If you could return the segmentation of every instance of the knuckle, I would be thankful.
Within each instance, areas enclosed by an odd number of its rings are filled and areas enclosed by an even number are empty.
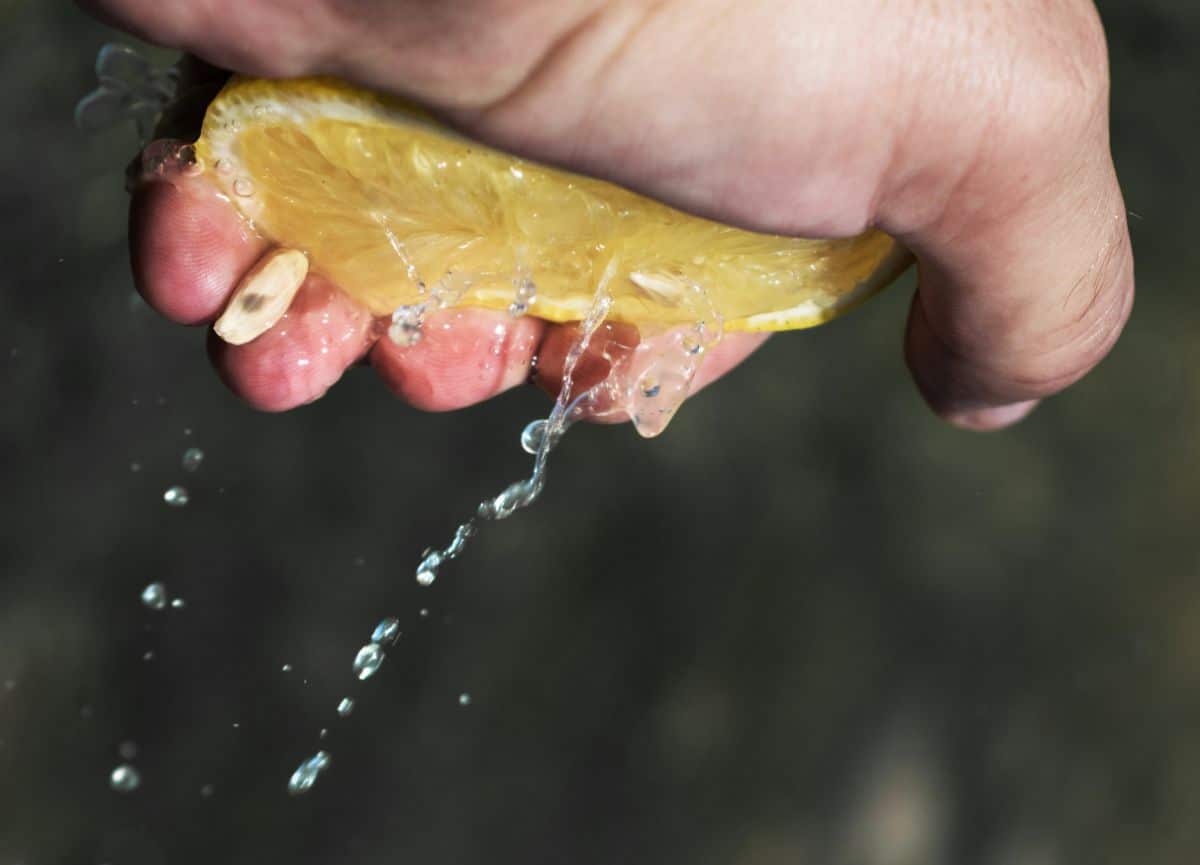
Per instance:
[[[1019,363],[1020,370],[1012,379],[1028,397],[1049,396],[1076,382],[1098,365],[1113,349],[1131,315],[1134,296],[1132,260],[1127,234],[1106,249],[1099,264],[1088,272],[1071,290],[1067,303],[1076,307],[1064,325],[1051,333]],[[1076,296],[1084,299],[1072,303]]]

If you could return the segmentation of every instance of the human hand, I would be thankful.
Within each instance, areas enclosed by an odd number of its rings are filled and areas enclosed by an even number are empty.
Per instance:
[[[817,0],[658,0],[351,0],[286,4],[265,0],[86,0],[85,5],[124,29],[242,73],[273,77],[326,73],[422,101],[471,134],[523,155],[610,179],[687,210],[747,228],[789,235],[846,237],[874,224],[905,242],[918,258],[921,284],[909,317],[905,352],[918,387],[937,413],[966,428],[990,429],[1007,425],[1090,370],[1114,344],[1133,304],[1133,268],[1125,212],[1108,145],[1108,75],[1104,35],[1091,0],[1027,0],[936,6],[917,0],[845,0],[834,8]],[[481,310],[448,310],[454,328],[427,322],[427,338],[406,349],[373,335],[368,316],[334,286],[311,275],[284,322],[244,347],[211,342],[217,370],[236,392],[261,409],[286,409],[321,396],[349,366],[366,356],[397,395],[424,409],[450,409],[478,402],[525,380],[533,357],[548,371],[571,338],[570,329]],[[264,247],[199,180],[178,177],[138,187],[131,209],[131,243],[138,287],[157,310],[182,323],[209,323]],[[726,372],[762,341],[757,335],[730,335],[704,360],[697,386]]]

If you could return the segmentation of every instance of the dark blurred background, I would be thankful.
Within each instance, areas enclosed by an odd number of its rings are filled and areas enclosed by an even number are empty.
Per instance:
[[[910,282],[831,327],[777,338],[733,376],[687,405],[662,438],[644,442],[628,428],[576,428],[555,455],[544,500],[505,524],[489,527],[431,589],[415,586],[411,571],[424,545],[443,541],[477,501],[527,470],[517,433],[548,404],[529,391],[451,416],[426,416],[392,401],[368,372],[356,372],[318,404],[279,417],[253,413],[225,392],[207,368],[201,334],[161,322],[134,297],[126,256],[122,168],[137,144],[131,127],[89,138],[72,128],[73,103],[94,86],[93,56],[114,35],[65,3],[1,0],[0,160],[0,393],[0,865],[141,865],[207,863],[687,863],[691,865],[1019,865],[1195,863],[1200,846],[1200,395],[1196,141],[1200,126],[1200,6],[1192,0],[1103,0],[1114,65],[1114,146],[1133,218],[1140,300],[1125,339],[1095,374],[1009,433],[978,437],[941,426],[918,401],[899,357]],[[356,682],[349,661],[384,614],[399,616],[405,635],[374,680]],[[305,798],[286,795],[287,776],[321,746],[334,764]],[[123,742],[135,745],[141,788],[123,796],[108,787]],[[154,579],[187,606],[154,613],[138,597]],[[180,482],[191,492],[186,508],[165,507],[163,490]],[[207,455],[199,472],[183,472],[180,455],[193,446]],[[359,702],[347,720],[333,711],[346,694]]]

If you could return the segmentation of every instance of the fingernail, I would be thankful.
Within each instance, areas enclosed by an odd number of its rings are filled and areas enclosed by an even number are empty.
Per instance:
[[[960,428],[973,431],[991,431],[1003,429],[1016,423],[1029,415],[1038,404],[1039,400],[1029,400],[1000,406],[988,407],[948,413],[944,415],[945,420]]]

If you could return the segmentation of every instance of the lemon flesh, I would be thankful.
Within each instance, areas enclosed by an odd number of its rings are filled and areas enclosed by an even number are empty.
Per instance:
[[[784,330],[814,326],[837,316],[892,281],[910,263],[908,253],[888,235],[874,230],[849,239],[809,240],[748,232],[684,213],[610,183],[529,162],[457,135],[411,105],[330,79],[270,80],[234,78],[210,105],[195,150],[203,170],[261,235],[280,245],[305,251],[313,266],[378,316],[416,304],[465,305],[519,311],[557,322],[583,319],[603,276],[613,303],[608,318],[652,329],[701,322],[728,330]]]

